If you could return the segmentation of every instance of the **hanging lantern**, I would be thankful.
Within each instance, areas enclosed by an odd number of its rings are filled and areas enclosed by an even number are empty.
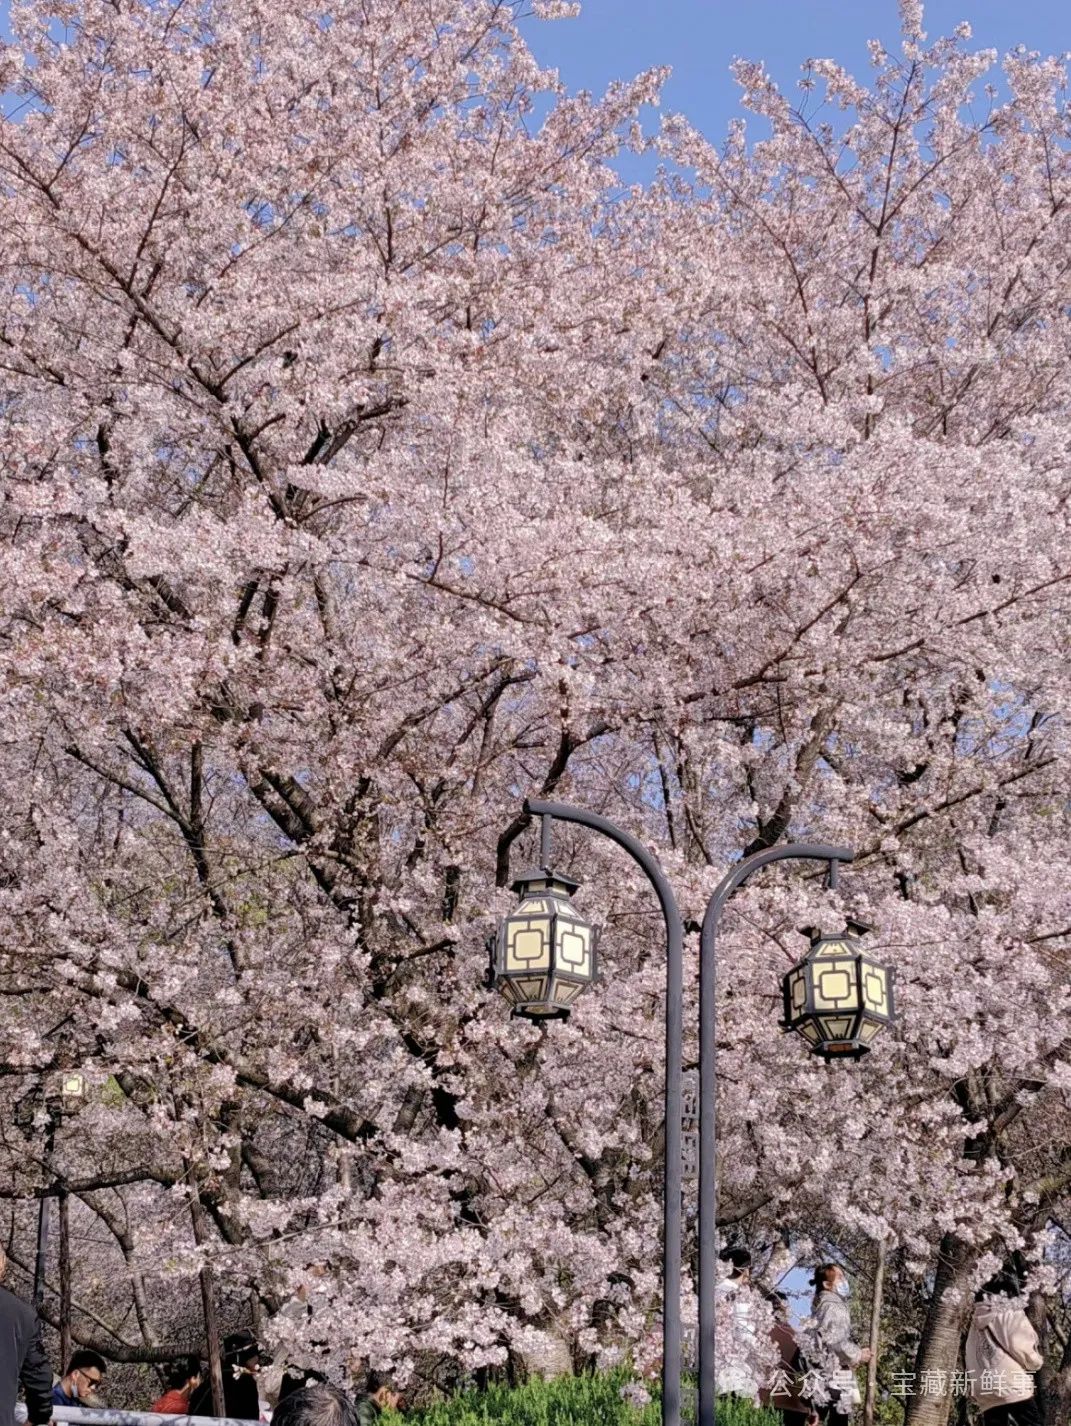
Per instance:
[[[511,886],[521,895],[518,907],[500,923],[492,950],[492,979],[511,1005],[515,1014],[536,1018],[566,1018],[575,1000],[596,977],[596,930],[573,908],[570,898],[580,883],[544,867],[523,873]]]
[[[893,971],[872,958],[863,948],[860,938],[872,928],[850,919],[843,934],[824,937],[818,929],[805,928],[811,944],[810,952],[783,978],[784,1012],[783,1029],[799,1031],[814,1052],[829,1060],[837,1058],[860,1058],[867,1053],[883,1027],[894,1023]]]

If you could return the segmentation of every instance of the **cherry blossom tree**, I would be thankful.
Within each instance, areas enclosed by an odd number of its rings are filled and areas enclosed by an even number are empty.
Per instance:
[[[919,1364],[953,1358],[969,1290],[993,1254],[1029,1243],[1066,1191],[1068,859],[1066,855],[1068,166],[1063,69],[1028,53],[1004,61],[1005,97],[983,89],[995,57],[971,53],[968,31],[928,45],[916,6],[904,4],[902,52],[874,51],[870,85],[814,61],[793,104],[752,64],[736,74],[768,137],[737,127],[721,149],[674,116],[658,138],[667,171],[648,188],[623,189],[610,168],[662,75],[575,97],[532,61],[512,6],[487,0],[335,0],[308,13],[264,0],[148,5],[34,0],[17,8],[0,63],[13,110],[0,129],[5,493],[0,603],[5,778],[1,838],[6,1118],[14,1193],[45,1183],[33,1094],[58,1069],[82,1067],[93,1098],[49,1166],[108,1233],[107,1260],[131,1280],[133,1333],[113,1347],[152,1356],[189,1323],[193,1277],[208,1264],[232,1315],[248,1309],[285,1358],[340,1374],[365,1363],[425,1375],[440,1361],[473,1371],[520,1358],[573,1366],[657,1341],[662,947],[647,893],[606,847],[563,832],[557,852],[604,931],[604,979],[563,1026],[518,1025],[483,985],[484,943],[530,840],[521,797],[552,792],[607,811],[656,845],[694,922],[730,856],[814,833],[858,848],[838,899],[804,877],[769,878],[738,896],[722,942],[721,1217],[768,1236],[823,1224],[844,1240],[886,1237],[931,1292]],[[805,948],[794,927],[863,914],[897,973],[903,1023],[858,1070],[821,1067],[776,1032],[778,977]],[[82,1304],[108,1323],[110,1280],[98,1270]],[[920,1398],[911,1415],[936,1426],[943,1408]]]

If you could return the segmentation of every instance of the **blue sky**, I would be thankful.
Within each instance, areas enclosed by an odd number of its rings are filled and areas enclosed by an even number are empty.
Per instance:
[[[557,69],[568,88],[601,92],[610,80],[628,78],[650,66],[666,64],[674,70],[664,92],[663,108],[685,113],[712,141],[721,142],[730,119],[741,112],[728,66],[735,57],[761,60],[784,89],[794,92],[800,64],[807,58],[832,58],[864,78],[868,72],[867,39],[879,38],[892,50],[899,39],[896,0],[705,0],[583,0],[579,19],[527,23],[527,37],[538,60]],[[1019,44],[1049,54],[1071,50],[1071,9],[1066,0],[930,0],[925,9],[926,32],[931,38],[950,33],[964,19],[973,27],[972,48],[994,48],[1002,55]]]
[[[730,119],[741,112],[728,66],[734,57],[761,59],[781,86],[793,91],[803,59],[830,57],[863,76],[867,71],[866,39],[879,38],[892,49],[898,37],[897,0],[583,0],[578,19],[525,23],[529,42],[540,62],[558,69],[568,88],[601,92],[611,80],[628,78],[653,65],[669,65],[673,71],[664,92],[663,108],[684,113],[715,143],[723,139]],[[996,49],[1001,55],[1019,44],[1051,54],[1071,50],[1071,8],[1066,0],[928,0],[925,11],[929,37],[948,33],[963,19],[972,23],[974,47]],[[0,35],[7,35],[8,0],[0,0]]]

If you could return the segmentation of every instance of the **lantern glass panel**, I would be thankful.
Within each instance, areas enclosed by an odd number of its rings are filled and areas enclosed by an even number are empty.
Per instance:
[[[855,1009],[858,1004],[858,989],[855,960],[836,960],[827,965],[817,963],[820,958],[816,957],[813,968],[814,988],[814,1005],[817,1010],[836,1009]]]
[[[821,1023],[827,1038],[836,1040],[851,1038],[853,1024],[853,1016],[822,1016]]]
[[[506,952],[505,969],[509,972],[550,969],[550,918],[546,916],[522,917],[522,913],[515,913],[507,922]]]
[[[559,919],[557,927],[557,945],[556,964],[561,971],[587,979],[591,976],[591,927],[578,923],[572,923]]]
[[[862,983],[865,1009],[873,1013],[884,1016],[889,1015],[888,978],[886,969],[865,961],[862,964]]]
[[[807,999],[807,980],[806,973],[802,968],[791,973],[789,985],[789,996],[790,1012],[793,1017],[803,1012],[805,1008]]]

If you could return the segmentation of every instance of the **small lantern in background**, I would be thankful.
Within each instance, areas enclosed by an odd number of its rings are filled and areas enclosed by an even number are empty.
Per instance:
[[[819,930],[804,929],[812,944],[809,953],[783,977],[784,1012],[783,1029],[799,1031],[814,1052],[829,1060],[840,1058],[860,1058],[868,1053],[881,1029],[894,1022],[893,971],[868,955],[859,939],[872,928],[850,919],[843,934],[824,937]]]
[[[545,867],[523,872],[511,886],[521,895],[519,905],[499,925],[492,949],[492,980],[518,1015],[536,1019],[566,1018],[574,1002],[596,976],[596,930],[575,910],[570,898],[580,883]]]
[[[47,1078],[45,1100],[50,1116],[58,1120],[59,1117],[79,1112],[86,1102],[88,1095],[88,1083],[86,1077],[82,1071],[65,1067],[54,1072]]]

